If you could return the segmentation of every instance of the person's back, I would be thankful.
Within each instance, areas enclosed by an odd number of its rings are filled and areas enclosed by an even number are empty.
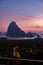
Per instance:
[[[20,58],[20,54],[19,51],[16,51],[16,57],[19,58]]]

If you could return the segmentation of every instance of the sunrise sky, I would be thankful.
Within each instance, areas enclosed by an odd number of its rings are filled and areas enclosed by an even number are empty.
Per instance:
[[[15,21],[20,28],[25,31],[43,31],[43,0],[0,0],[0,31],[7,31],[8,26],[10,22]]]

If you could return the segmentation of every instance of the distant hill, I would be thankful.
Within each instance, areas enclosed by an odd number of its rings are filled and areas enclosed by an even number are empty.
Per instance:
[[[10,23],[8,27],[7,34],[5,34],[9,37],[25,37],[26,36],[24,31],[22,31],[14,21]]]
[[[0,35],[6,35],[6,32],[0,32]]]
[[[2,35],[2,32],[0,32],[0,35]]]
[[[32,37],[37,36],[37,38],[38,38],[42,37],[37,33],[28,32],[26,35],[26,37]]]
[[[29,31],[26,35],[26,37],[33,37],[33,34],[30,32]]]

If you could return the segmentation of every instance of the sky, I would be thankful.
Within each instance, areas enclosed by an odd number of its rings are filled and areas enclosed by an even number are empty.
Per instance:
[[[24,31],[26,32],[27,31],[43,31],[43,0],[0,0],[0,31],[7,31],[8,27],[10,22],[15,21],[18,26]]]

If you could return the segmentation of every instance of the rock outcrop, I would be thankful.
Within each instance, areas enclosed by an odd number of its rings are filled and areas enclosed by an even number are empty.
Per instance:
[[[10,23],[8,27],[7,34],[5,34],[9,37],[25,37],[25,32],[20,29],[17,24],[13,21],[13,22]]]

